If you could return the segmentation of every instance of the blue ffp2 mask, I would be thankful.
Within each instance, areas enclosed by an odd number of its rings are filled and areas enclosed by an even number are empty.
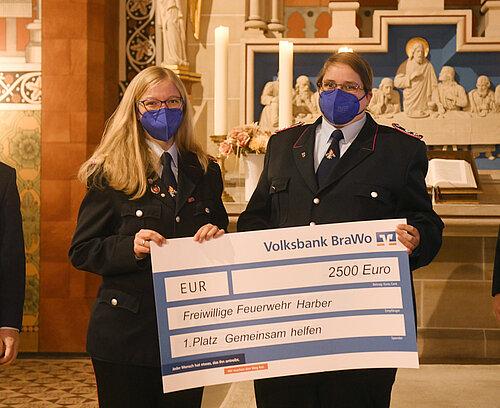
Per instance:
[[[360,102],[366,95],[358,99],[355,95],[341,90],[342,89],[334,89],[336,90],[324,91],[319,95],[319,106],[325,118],[334,125],[342,125],[347,123],[354,119],[359,114]]]
[[[183,120],[183,113],[181,109],[174,109],[160,108],[162,109],[147,111],[141,115],[141,124],[150,136],[157,140],[164,141],[170,140],[175,134],[179,128]]]

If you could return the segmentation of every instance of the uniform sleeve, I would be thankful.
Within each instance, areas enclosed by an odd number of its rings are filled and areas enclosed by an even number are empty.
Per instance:
[[[425,182],[425,177],[427,173],[428,163],[426,152],[426,147],[424,143],[419,143],[407,169],[405,188],[401,198],[401,206],[398,212],[398,216],[407,218],[408,224],[417,228],[420,234],[420,244],[410,256],[410,264],[412,270],[429,264],[437,254],[442,244],[442,233],[444,226],[440,218],[434,211],[427,190]]]
[[[140,261],[136,260],[133,248],[134,236],[118,234],[118,229],[121,222],[120,213],[120,204],[118,200],[113,200],[114,191],[106,190],[102,191],[95,189],[90,189],[84,198],[79,211],[76,229],[71,244],[68,257],[75,268],[102,275],[116,275],[136,272],[141,269],[146,269],[150,261]]]
[[[3,193],[0,192],[0,327],[13,327],[21,329],[25,291],[25,256],[19,193],[17,189],[15,171],[7,167],[9,173]]]
[[[213,170],[213,174],[212,183],[214,185],[215,195],[214,199],[215,203],[215,214],[214,221],[217,226],[221,229],[227,230],[228,224],[228,216],[222,201],[222,195],[224,187],[220,167],[214,163],[210,165]]]
[[[250,199],[245,210],[241,214],[238,219],[237,226],[237,232],[258,230],[271,228],[271,198],[269,194],[270,184],[267,175],[272,153],[271,154],[274,136],[269,140],[264,161],[264,167],[255,190]]]

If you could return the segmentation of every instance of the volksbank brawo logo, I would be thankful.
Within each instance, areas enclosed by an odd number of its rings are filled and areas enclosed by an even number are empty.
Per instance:
[[[376,232],[376,240],[377,246],[392,245],[396,245],[397,243],[396,232],[392,231],[387,231],[385,232]]]

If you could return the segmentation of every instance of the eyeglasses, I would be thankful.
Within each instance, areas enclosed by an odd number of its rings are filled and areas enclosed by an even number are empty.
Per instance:
[[[333,90],[339,88],[344,91],[347,92],[353,93],[357,91],[358,90],[363,90],[364,88],[354,82],[345,82],[341,84],[337,84],[336,82],[332,81],[326,81],[321,84],[321,88],[326,91]]]
[[[163,103],[167,109],[182,109],[184,105],[184,101],[182,97],[172,97],[163,101],[155,98],[147,99],[139,102],[139,104],[142,104],[144,108],[148,111],[152,111],[161,109]]]

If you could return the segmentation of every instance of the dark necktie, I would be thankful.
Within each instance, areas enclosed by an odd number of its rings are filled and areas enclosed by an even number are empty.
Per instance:
[[[339,142],[344,137],[342,131],[337,129],[331,134],[332,141],[317,170],[316,174],[319,188],[322,188],[327,181],[330,174],[338,161],[340,157],[340,153]]]
[[[168,190],[171,196],[174,197],[176,193],[177,187],[177,183],[173,172],[171,166],[172,157],[169,152],[164,152],[162,156],[161,160],[163,167],[162,174],[161,178],[163,183],[168,187]]]

